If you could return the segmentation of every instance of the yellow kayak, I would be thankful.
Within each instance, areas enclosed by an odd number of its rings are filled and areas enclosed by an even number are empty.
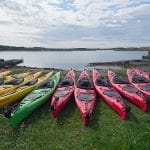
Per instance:
[[[14,91],[15,90],[19,87],[24,85],[28,82],[38,77],[42,74],[41,70],[40,72],[38,72],[32,75],[28,75],[27,77],[23,78],[24,77],[14,78],[14,79],[10,81],[5,83],[4,85],[0,86],[0,95],[4,94],[8,92]]]
[[[0,72],[0,77],[4,77],[11,74],[12,72],[13,71],[8,71],[10,70],[6,71]]]
[[[28,76],[25,77],[23,82],[19,84],[19,87],[24,85],[33,80],[36,79],[42,75],[43,73],[44,72],[40,71],[38,72],[37,72]]]
[[[12,80],[14,80],[14,78],[22,78],[27,76],[31,74],[33,72],[24,72],[26,73],[21,73],[7,76],[3,77],[0,77],[0,85],[4,84],[11,81]]]
[[[18,88],[15,90],[0,96],[0,107],[11,104],[22,99],[27,95],[38,86],[44,81],[48,79],[53,73],[53,71],[43,76],[38,78],[37,80],[35,79],[34,78],[31,82],[31,80],[23,86]]]

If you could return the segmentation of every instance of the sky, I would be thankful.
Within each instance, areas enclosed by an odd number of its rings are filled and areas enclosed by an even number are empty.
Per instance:
[[[76,48],[80,47],[91,48],[101,48],[124,47],[133,47],[150,46],[150,0],[0,0],[0,45],[22,46],[31,47],[38,47],[61,48]]]

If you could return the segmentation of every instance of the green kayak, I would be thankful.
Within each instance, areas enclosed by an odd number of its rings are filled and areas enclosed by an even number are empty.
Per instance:
[[[10,122],[12,126],[12,127],[16,127],[20,124],[23,119],[28,117],[30,114],[36,110],[43,104],[50,99],[50,97],[54,91],[56,87],[59,82],[60,78],[60,72],[57,72],[57,73],[47,80],[41,83],[42,84],[38,87],[22,100],[20,104],[11,112],[10,118]]]

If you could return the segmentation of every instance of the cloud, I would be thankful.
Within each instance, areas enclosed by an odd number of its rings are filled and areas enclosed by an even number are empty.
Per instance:
[[[45,23],[51,26],[51,25],[55,25],[57,26],[65,24],[70,25],[75,25],[86,26],[95,27],[101,25],[105,25],[110,24],[110,22],[114,23],[114,19],[115,21],[117,19],[116,23],[121,21],[123,19],[130,19],[134,13],[140,11],[141,14],[145,7],[146,7],[150,8],[150,4],[145,4],[133,5],[134,3],[137,4],[137,1],[133,0],[132,1],[128,0],[127,0],[123,2],[120,0],[103,1],[95,0],[74,0],[74,2],[69,4],[73,7],[72,8],[71,10],[66,10],[64,9],[65,5],[65,1],[61,0],[44,0],[46,1],[32,0],[28,1],[24,0],[20,1],[14,0],[5,0],[7,1],[2,1],[0,5],[0,10],[2,13],[2,17],[0,17],[1,20],[8,20],[8,18],[19,23],[24,23],[32,25],[37,25],[41,26],[41,22]],[[67,5],[70,2],[68,1]],[[134,6],[130,6],[131,4]],[[129,7],[125,7],[128,6],[129,5]],[[52,4],[57,4],[55,5]]]
[[[147,38],[150,37],[150,33],[147,33],[147,29],[150,24],[150,22],[148,21],[150,13],[150,4],[149,0],[128,0],[124,1],[120,0],[60,0],[32,0],[28,1],[24,0],[19,1],[17,0],[4,0],[0,2],[0,44],[4,42],[9,44],[10,43],[14,43],[17,45],[32,46],[36,46],[36,44],[51,47],[47,39],[60,43],[65,43],[69,42],[68,45],[73,46],[69,43],[75,43],[73,41],[78,41],[80,47],[81,42],[86,43],[82,37],[86,37],[88,40],[92,37],[97,40],[102,39],[107,35],[107,38],[113,38],[109,41],[119,40],[117,39],[121,37],[123,32],[126,36],[126,33],[130,31],[129,35],[132,33],[130,27],[133,23],[136,31],[136,32],[141,34],[143,37],[145,33]],[[133,39],[137,39],[136,34],[132,34]],[[18,36],[22,38],[22,41],[18,40]],[[9,41],[4,41],[9,38]],[[117,35],[111,35],[113,34],[119,34]],[[93,46],[92,41],[91,45]],[[87,44],[88,47],[90,44]],[[96,33],[100,33],[99,35]],[[25,39],[25,43],[23,42]],[[95,34],[91,33],[94,32]],[[139,41],[140,43],[140,36]],[[123,30],[126,29],[126,31]],[[147,44],[147,42],[144,43]]]

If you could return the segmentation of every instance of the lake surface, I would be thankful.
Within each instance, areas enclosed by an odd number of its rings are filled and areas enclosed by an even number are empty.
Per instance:
[[[122,60],[139,59],[141,59],[143,55],[147,55],[147,52],[145,51],[122,51],[104,50],[100,50],[98,51],[70,51],[72,52],[66,51],[54,51],[56,52],[48,51],[39,51],[35,52],[31,51],[30,52],[26,51],[14,51],[16,52],[8,51],[4,51],[0,52],[0,58],[9,59],[22,59],[25,61],[20,65],[23,66],[38,67],[45,68],[49,68],[68,69],[73,68],[77,70],[80,70],[87,67],[85,66],[89,64],[87,63],[96,62],[116,61]],[[101,66],[98,68],[106,68],[106,70],[108,66]]]

